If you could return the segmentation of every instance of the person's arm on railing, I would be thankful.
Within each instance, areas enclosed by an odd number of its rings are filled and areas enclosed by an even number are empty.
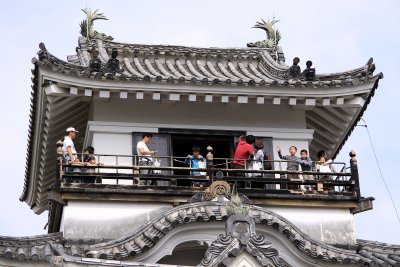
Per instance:
[[[79,159],[73,155],[72,149],[71,146],[68,146],[67,148],[67,152],[69,156],[70,160],[71,163],[78,162],[79,162]]]
[[[189,155],[185,158],[184,163],[186,164],[190,164],[190,168],[191,166],[191,161],[193,157],[192,155]]]
[[[330,163],[330,168],[332,172],[336,172],[336,168],[331,164]]]
[[[303,159],[301,158],[297,159],[297,163],[298,163],[303,166],[308,166],[312,167],[312,162],[310,157],[305,158],[307,159]]]

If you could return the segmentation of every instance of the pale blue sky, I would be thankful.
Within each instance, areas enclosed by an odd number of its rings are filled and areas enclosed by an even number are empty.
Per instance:
[[[39,216],[33,214],[29,207],[18,200],[23,188],[30,99],[31,74],[30,70],[33,66],[29,61],[37,54],[39,42],[44,42],[51,53],[65,60],[67,55],[74,54],[79,34],[79,22],[85,17],[80,8],[100,9],[110,20],[94,24],[97,30],[114,36],[115,40],[122,42],[154,44],[170,44],[207,47],[244,47],[247,42],[264,39],[264,33],[250,27],[261,18],[268,19],[274,14],[280,21],[277,25],[283,36],[281,43],[289,65],[295,55],[301,58],[300,64],[304,69],[306,60],[312,60],[318,73],[345,71],[362,66],[372,56],[379,71],[385,75],[364,117],[368,125],[381,167],[398,209],[400,209],[400,181],[396,168],[400,150],[398,121],[400,113],[396,105],[400,96],[397,79],[399,62],[400,32],[398,28],[400,24],[400,2],[394,0],[372,1],[368,0],[312,1],[239,1],[235,0],[217,1],[204,0],[200,1],[98,1],[27,1],[7,1],[2,3],[0,11],[1,60],[0,67],[2,99],[0,109],[1,150],[0,165],[1,174],[0,179],[0,235],[22,236],[46,233],[43,228],[47,220],[47,212]],[[375,196],[374,210],[355,215],[357,238],[400,244],[400,224],[397,220],[389,198],[380,177],[365,128],[357,127],[342,150],[338,160],[349,162],[348,152],[354,148],[358,154],[362,196]]]

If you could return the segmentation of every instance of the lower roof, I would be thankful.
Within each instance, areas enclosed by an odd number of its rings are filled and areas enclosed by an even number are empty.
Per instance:
[[[109,264],[112,266],[129,262],[133,262],[144,253],[150,253],[160,239],[169,238],[174,235],[174,230],[185,224],[207,223],[214,221],[224,221],[229,218],[228,211],[229,202],[202,202],[182,205],[164,212],[135,231],[115,240],[78,240],[64,239],[61,233],[29,237],[8,237],[0,236],[0,258],[13,260],[17,266],[19,260],[22,267],[25,261],[49,261],[58,256],[63,261],[89,262],[96,263],[100,266]],[[312,259],[322,264],[335,263],[346,265],[383,266],[400,266],[400,245],[393,245],[371,241],[358,240],[356,247],[348,247],[338,244],[334,246],[317,241],[305,234],[295,225],[281,216],[264,208],[248,205],[249,213],[245,217],[255,222],[259,227],[263,227],[268,231],[273,231],[281,235],[285,242],[290,243],[292,248],[302,253],[303,257]],[[254,242],[255,246],[262,251],[263,242]],[[210,255],[205,254],[205,258],[209,259]]]

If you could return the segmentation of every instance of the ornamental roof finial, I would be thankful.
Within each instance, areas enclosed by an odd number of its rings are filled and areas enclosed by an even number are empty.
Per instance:
[[[268,20],[267,23],[265,20],[261,19],[261,21],[256,23],[252,28],[258,28],[264,30],[265,30],[267,38],[266,40],[258,41],[253,43],[249,43],[248,42],[247,47],[252,47],[263,48],[276,49],[281,38],[281,36],[279,30],[275,29],[275,24],[280,20],[276,20],[274,15],[272,21]]]
[[[88,8],[82,9],[82,10],[86,15],[86,19],[81,22],[80,24],[81,30],[80,32],[82,36],[87,38],[88,40],[93,39],[97,39],[106,40],[110,41],[113,40],[113,37],[96,31],[93,28],[93,22],[96,20],[108,20],[103,13],[98,13],[98,9],[93,12]]]

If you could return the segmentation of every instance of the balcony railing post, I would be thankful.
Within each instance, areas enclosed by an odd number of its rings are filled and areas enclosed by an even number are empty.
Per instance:
[[[141,184],[140,181],[140,169],[139,164],[138,157],[135,155],[133,159],[134,163],[133,172],[133,185],[136,186],[140,185]]]
[[[207,171],[207,176],[211,184],[213,181],[213,170],[212,172],[213,164],[213,153],[212,155],[213,148],[210,146],[208,146],[207,149],[208,152],[206,156],[207,162],[206,161]]]
[[[350,158],[351,157],[350,161],[351,179],[354,183],[353,188],[353,194],[356,196],[361,196],[360,189],[359,179],[358,166],[356,157],[356,153],[353,149],[349,154]]]
[[[60,188],[61,184],[62,177],[63,173],[63,168],[62,166],[64,158],[63,155],[63,143],[60,139],[56,144],[57,148],[56,150],[57,156],[57,160],[56,177],[55,186],[54,186],[56,190]]]

